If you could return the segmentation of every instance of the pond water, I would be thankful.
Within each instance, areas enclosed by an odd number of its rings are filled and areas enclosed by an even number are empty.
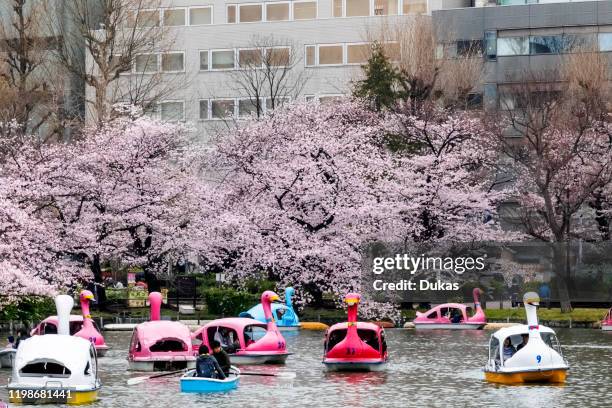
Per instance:
[[[291,380],[268,377],[242,376],[239,389],[223,394],[181,394],[178,390],[178,377],[153,379],[135,386],[126,386],[126,380],[132,376],[143,375],[128,372],[126,357],[131,332],[106,332],[106,339],[111,349],[99,362],[103,386],[100,392],[100,399],[91,407],[210,407],[219,406],[254,407],[388,407],[612,407],[612,332],[605,333],[598,330],[576,329],[558,329],[557,333],[571,367],[566,385],[560,386],[540,385],[518,386],[495,385],[484,382],[482,368],[487,357],[487,345],[490,331],[443,331],[417,332],[413,330],[393,329],[386,331],[391,359],[385,373],[326,373],[322,364],[323,332],[303,331],[296,333],[285,333],[288,347],[294,354],[290,356],[285,366],[241,366],[242,370],[266,372],[287,371],[297,372],[296,378]],[[0,369],[0,384],[6,385],[11,370]],[[6,388],[0,388],[0,400],[7,400]]]

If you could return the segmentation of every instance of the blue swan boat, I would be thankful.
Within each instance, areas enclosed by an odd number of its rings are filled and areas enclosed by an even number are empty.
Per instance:
[[[299,330],[300,326],[299,319],[293,308],[292,299],[295,290],[291,287],[287,287],[285,290],[285,304],[277,303],[272,303],[272,314],[277,326],[281,331],[294,330]],[[266,321],[261,303],[246,311],[239,314],[239,317],[243,317],[252,318],[266,324]]]

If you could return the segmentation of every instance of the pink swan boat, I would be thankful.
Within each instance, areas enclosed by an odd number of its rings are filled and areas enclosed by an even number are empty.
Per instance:
[[[602,322],[602,330],[605,331],[612,331],[612,308],[610,308],[610,309]]]
[[[486,316],[479,302],[479,295],[482,291],[478,288],[474,288],[473,292],[474,304],[476,310],[473,316],[469,317],[469,307],[463,304],[451,303],[442,304],[435,307],[424,313],[417,312],[417,316],[413,322],[416,329],[458,329],[469,330],[482,329],[486,324]]]
[[[211,321],[194,332],[192,338],[196,344],[201,342],[211,348],[211,342],[216,339],[228,353],[233,364],[284,364],[287,358],[291,353],[287,352],[285,339],[280,332],[272,316],[271,302],[280,300],[279,296],[271,291],[265,291],[260,298],[266,320],[265,324],[257,320],[249,318],[224,318]]]
[[[196,357],[191,342],[191,333],[188,327],[180,322],[160,320],[162,296],[159,292],[150,292],[149,297],[151,314],[150,321],[138,324],[134,329],[129,349],[128,360],[130,370],[141,371],[161,371],[195,367]]]
[[[82,315],[70,315],[69,324],[69,329],[71,335],[83,338],[92,342],[96,350],[98,356],[104,356],[109,348],[106,344],[104,338],[100,332],[98,326],[91,318],[89,302],[95,300],[92,292],[88,290],[82,290],[79,297]],[[49,316],[38,324],[30,333],[32,335],[57,334],[58,330],[58,320],[57,316]]]
[[[388,358],[388,353],[383,328],[375,324],[357,321],[358,304],[361,296],[355,293],[348,293],[344,300],[348,307],[348,322],[335,324],[326,331],[324,348],[325,352],[323,363],[329,371],[381,371],[386,365]]]

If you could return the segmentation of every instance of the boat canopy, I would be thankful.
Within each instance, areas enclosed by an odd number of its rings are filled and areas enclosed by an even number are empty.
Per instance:
[[[34,378],[51,377],[67,378],[66,384],[79,384],[96,383],[97,369],[95,349],[90,342],[79,337],[49,334],[44,336],[34,336],[22,341],[16,354],[13,370],[14,381],[20,379],[23,383],[35,382]]]
[[[150,321],[139,324],[136,328],[134,334],[134,340],[140,345],[141,349],[149,350],[153,352],[158,351],[170,351],[163,349],[163,345],[161,345],[162,349],[156,350],[154,346],[159,344],[164,341],[171,341],[183,343],[179,349],[173,349],[172,351],[188,351],[191,344],[191,333],[188,327],[180,322],[172,321],[165,321],[160,320],[156,321]]]
[[[507,337],[512,336],[519,336],[523,334],[529,334],[529,325],[516,325],[513,326],[502,328],[492,334],[492,336],[497,338],[502,343]],[[550,333],[555,334],[554,330],[546,326],[539,325],[539,329],[540,333]]]
[[[379,326],[373,323],[367,322],[356,322],[357,329],[360,330],[371,330],[377,332],[384,330]],[[348,322],[343,322],[332,325],[328,330],[328,333],[332,333],[330,332],[337,330],[342,329],[346,330],[349,326]]]
[[[52,334],[57,334],[58,317],[54,315],[46,318],[37,325],[30,333],[33,337],[35,335]],[[82,329],[83,323],[83,315],[70,315],[69,325],[70,335],[74,335]],[[92,322],[97,331],[100,332],[100,330],[98,326],[94,320]]]
[[[235,340],[237,340],[243,348],[247,346],[244,335],[248,331],[250,340],[256,341],[266,333],[267,328],[266,324],[254,319],[237,317],[239,318],[228,318],[218,319],[208,323],[194,332],[192,336],[193,338],[204,342],[209,346],[214,337],[215,332],[219,330],[219,328],[225,328],[234,332],[237,337]],[[254,328],[258,328],[261,329],[260,333],[252,333]]]
[[[518,346],[522,341],[522,336],[529,334],[529,325],[519,325],[503,328],[492,334],[489,345],[489,360],[496,360],[503,366],[504,364],[503,349],[500,345],[504,344],[506,339],[510,337],[511,345],[514,347]],[[550,327],[540,325],[538,329],[543,342],[562,356],[562,349],[554,331]]]

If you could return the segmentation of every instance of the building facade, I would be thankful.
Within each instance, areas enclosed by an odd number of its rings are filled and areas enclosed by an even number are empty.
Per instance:
[[[85,113],[84,106],[85,85],[82,79],[63,68],[54,55],[53,49],[60,43],[64,42],[68,48],[83,50],[83,43],[76,31],[76,25],[63,0],[30,0],[24,3],[23,18],[26,24],[40,39],[44,39],[46,46],[41,57],[38,53],[42,51],[34,46],[31,57],[35,62],[36,66],[31,73],[30,78],[42,82],[48,82],[44,87],[57,87],[61,93],[58,97],[63,115],[72,118],[83,118]],[[15,5],[13,0],[0,1],[0,23],[4,29],[0,31],[1,36],[5,35],[10,38],[0,38],[0,42],[17,40],[16,28],[13,24],[18,18],[14,9]],[[53,31],[51,27],[61,27],[63,35]],[[79,54],[80,61],[85,65],[85,53]],[[43,126],[38,132],[43,133],[47,130]],[[3,50],[2,45],[0,45],[0,54]],[[39,116],[45,114],[39,112]]]
[[[430,4],[425,0],[318,0],[270,1],[238,0],[225,1],[215,0],[176,0],[163,3],[160,9],[146,11],[149,24],[159,24],[173,40],[171,48],[158,55],[144,55],[135,62],[132,72],[122,74],[122,81],[137,81],[142,74],[161,75],[169,81],[176,81],[177,85],[157,103],[155,115],[163,119],[187,121],[198,128],[206,129],[230,118],[238,119],[251,115],[253,111],[252,101],[248,101],[244,86],[236,83],[236,71],[243,69],[243,62],[252,58],[252,48],[260,38],[272,43],[270,52],[289,52],[297,54],[295,70],[301,72],[303,85],[283,99],[288,100],[297,98],[327,100],[349,93],[352,81],[360,74],[373,33],[382,25],[429,12],[431,7],[454,6],[463,4],[461,0],[433,0]],[[261,104],[264,110],[272,108],[264,92]]]
[[[480,91],[483,95],[484,106],[491,109],[499,108],[513,109],[516,102],[512,96],[512,87],[528,73],[541,73],[544,78],[552,82],[558,80],[559,68],[565,56],[577,50],[597,50],[608,55],[612,49],[612,1],[601,1],[547,2],[533,3],[528,0],[501,0],[501,6],[487,7],[467,7],[432,11],[432,17],[436,27],[441,48],[445,48],[447,55],[458,54],[475,46],[481,49],[485,63],[485,69]]]

